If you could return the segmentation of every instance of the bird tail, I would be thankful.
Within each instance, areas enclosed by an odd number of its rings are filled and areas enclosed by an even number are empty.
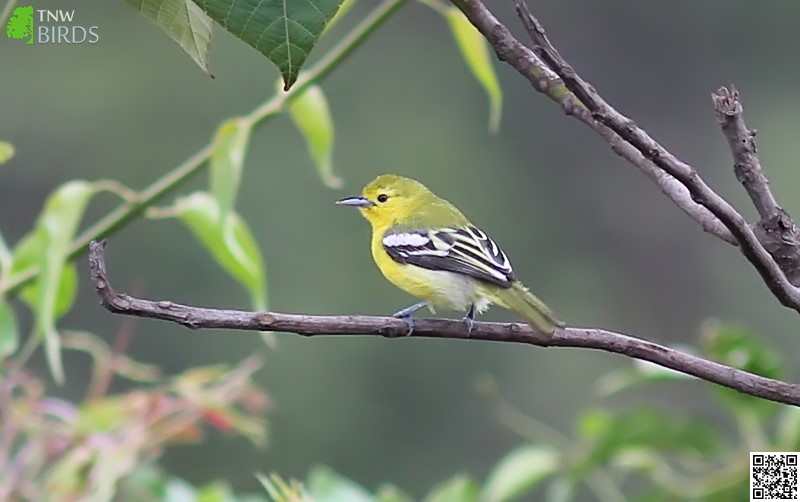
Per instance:
[[[546,334],[551,334],[555,331],[556,327],[564,325],[546,305],[534,295],[519,281],[515,281],[510,288],[493,288],[492,295],[492,301],[501,306],[514,311],[526,319],[533,328]]]

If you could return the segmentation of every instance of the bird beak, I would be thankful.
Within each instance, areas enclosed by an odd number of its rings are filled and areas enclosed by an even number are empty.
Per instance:
[[[349,206],[356,207],[365,208],[374,206],[375,204],[368,199],[364,197],[360,196],[353,196],[351,197],[347,197],[336,201],[337,205]]]

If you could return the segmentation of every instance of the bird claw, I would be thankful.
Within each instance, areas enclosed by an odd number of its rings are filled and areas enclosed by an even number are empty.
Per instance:
[[[466,325],[467,331],[467,336],[470,336],[474,328],[474,319],[471,318],[467,316],[466,315],[463,319]]]
[[[403,309],[393,314],[393,317],[403,320],[408,328],[407,333],[403,336],[410,336],[414,331],[414,321],[411,315],[415,312],[426,306],[428,304],[425,302],[421,302]]]
[[[403,316],[395,314],[393,317],[400,319],[405,323],[408,329],[406,333],[402,336],[411,336],[414,331],[415,324],[414,323],[414,319],[407,315]]]

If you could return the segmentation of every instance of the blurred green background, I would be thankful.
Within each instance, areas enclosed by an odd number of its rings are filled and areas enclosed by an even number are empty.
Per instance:
[[[252,228],[265,254],[272,309],[289,312],[387,314],[411,303],[412,299],[386,283],[370,260],[367,224],[353,211],[332,206],[334,199],[355,193],[376,175],[389,172],[415,177],[454,203],[505,247],[521,279],[571,324],[601,326],[669,344],[695,344],[699,324],[710,316],[748,324],[793,361],[797,356],[796,318],[773,298],[738,251],[704,233],[588,129],[570,119],[507,66],[496,64],[506,98],[500,135],[487,134],[487,100],[460,57],[444,21],[430,9],[411,2],[323,83],[336,123],[335,166],[346,187],[336,192],[320,184],[301,137],[285,116],[258,129],[252,139],[237,208]],[[275,471],[302,478],[313,463],[324,463],[370,487],[391,480],[416,495],[456,471],[466,471],[479,478],[521,439],[501,425],[473,388],[476,377],[491,373],[504,394],[526,412],[559,430],[570,432],[576,412],[598,402],[596,379],[630,361],[600,352],[533,348],[477,342],[279,336],[279,349],[269,352],[255,334],[218,331],[190,331],[172,324],[141,319],[130,353],[173,373],[194,365],[237,361],[256,351],[267,357],[260,381],[272,396],[271,441],[264,451],[214,432],[206,443],[172,449],[164,461],[171,472],[197,483],[224,477],[243,489],[255,488],[254,471]],[[36,8],[75,8],[78,23],[100,26],[101,42],[93,46],[27,46],[0,39],[0,139],[15,143],[18,155],[0,170],[0,227],[12,243],[30,229],[45,195],[65,180],[115,178],[134,189],[141,188],[203,146],[223,119],[247,112],[274,91],[278,74],[260,54],[217,28],[211,63],[217,79],[209,79],[155,26],[121,1],[85,3],[41,0]],[[563,55],[611,102],[686,161],[751,219],[754,213],[733,176],[729,151],[715,121],[709,95],[720,85],[733,83],[742,92],[748,126],[758,128],[759,150],[777,196],[789,211],[800,215],[795,145],[800,113],[798,60],[800,4],[784,1],[765,4],[736,0],[661,2],[566,0],[530,4]],[[215,265],[186,229],[174,221],[137,221],[110,239],[109,262],[117,288],[198,305],[247,308],[247,295]],[[678,411],[715,413],[703,384],[691,391],[637,394],[601,402],[611,408],[644,403]],[[91,330],[112,341],[123,320],[102,310],[84,275],[77,305],[61,325]],[[88,358],[66,354],[68,384],[52,392],[78,399],[88,380]],[[372,6],[363,0],[320,44],[316,57]],[[523,34],[508,1],[488,4],[516,33]],[[93,202],[86,221],[94,221],[117,203],[110,195]],[[487,319],[514,319],[497,309]],[[206,186],[202,175],[185,190]]]

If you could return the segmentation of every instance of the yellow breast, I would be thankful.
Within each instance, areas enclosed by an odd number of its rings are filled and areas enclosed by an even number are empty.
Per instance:
[[[382,273],[392,284],[412,295],[435,305],[458,310],[465,310],[473,303],[479,300],[477,292],[477,281],[470,277],[446,271],[435,271],[412,265],[396,263],[385,251],[382,244],[382,233],[375,233],[372,239],[371,249],[374,260]]]

